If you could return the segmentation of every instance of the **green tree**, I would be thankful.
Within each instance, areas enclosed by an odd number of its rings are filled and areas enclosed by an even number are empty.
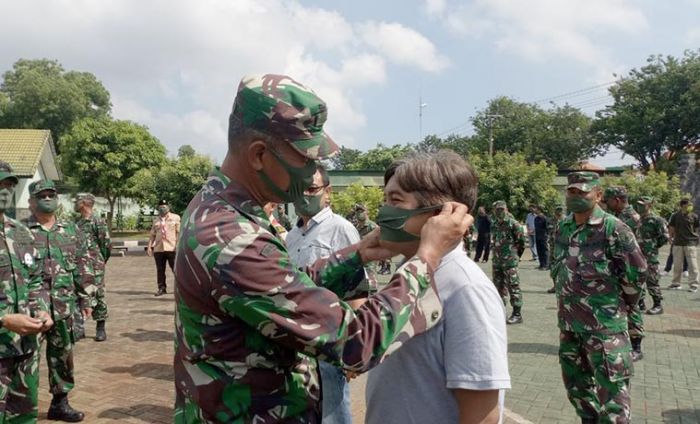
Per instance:
[[[441,149],[449,149],[454,151],[465,158],[476,151],[473,138],[466,136],[459,136],[453,134],[443,138],[433,135],[428,135],[419,143],[415,147],[415,151],[426,152],[435,152]]]
[[[61,151],[60,162],[68,181],[82,190],[103,196],[108,200],[110,207],[108,218],[111,225],[116,199],[121,196],[134,196],[134,176],[141,170],[161,167],[166,160],[165,149],[158,139],[151,135],[146,127],[127,121],[112,120],[108,118],[84,118],[76,123],[60,142]]]
[[[604,147],[615,146],[636,159],[644,170],[655,168],[665,152],[673,154],[690,146],[696,146],[700,141],[700,59],[700,51],[685,51],[683,58],[678,59],[671,56],[663,57],[659,55],[648,57],[646,66],[631,70],[627,76],[620,79],[609,91],[614,100],[613,104],[598,112],[592,130],[598,144]]]
[[[375,220],[378,209],[383,202],[383,189],[378,187],[367,187],[358,182],[352,184],[345,190],[341,192],[332,192],[331,202],[333,211],[345,217],[351,211],[353,206],[358,203],[364,204],[368,209],[368,215],[370,219]]]
[[[394,161],[412,151],[411,146],[401,145],[398,144],[390,147],[384,146],[383,144],[379,143],[376,147],[360,154],[354,162],[350,163],[346,169],[353,170],[378,170],[383,171]]]
[[[556,167],[543,161],[536,163],[529,163],[521,153],[512,154],[501,152],[496,152],[492,160],[488,155],[474,155],[470,157],[470,161],[477,171],[479,176],[479,184],[478,205],[484,206],[490,211],[494,201],[505,200],[509,209],[514,216],[521,220],[526,216],[528,204],[536,204],[541,206],[547,211],[553,211],[554,207],[561,202],[561,196],[553,185],[557,172]]]
[[[533,104],[519,102],[507,97],[499,97],[489,101],[487,107],[477,113],[472,122],[476,133],[469,142],[469,151],[475,153],[486,153],[489,149],[489,136],[493,138],[494,151],[510,153],[521,153],[530,163],[545,160],[552,163],[558,168],[571,168],[579,162],[597,153],[600,149],[589,134],[591,119],[578,109],[569,106],[555,107],[550,110],[545,110]]]
[[[20,59],[13,65],[13,69],[4,73],[0,91],[0,127],[11,128],[31,128],[51,130],[54,139],[58,141],[79,120],[86,117],[97,117],[108,116],[111,110],[110,95],[100,81],[91,73],[73,71],[67,72],[57,61],[44,59],[36,60]]]
[[[360,150],[349,148],[344,146],[340,146],[338,153],[329,160],[330,164],[330,169],[341,170],[345,170],[349,169],[352,164],[357,161],[362,154]]]
[[[669,178],[665,172],[652,170],[645,175],[635,172],[626,172],[618,177],[602,177],[602,185],[605,189],[610,186],[623,186],[627,188],[629,197],[632,202],[634,198],[641,196],[652,196],[654,199],[654,209],[658,214],[667,219],[677,208],[682,195],[680,188],[679,178],[676,176]]]

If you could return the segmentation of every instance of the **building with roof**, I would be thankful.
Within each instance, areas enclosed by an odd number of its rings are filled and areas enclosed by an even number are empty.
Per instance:
[[[21,219],[29,216],[28,204],[29,196],[27,188],[31,182],[43,179],[61,180],[62,176],[57,161],[56,149],[49,130],[21,129],[0,129],[0,159],[7,161],[13,168],[19,179],[19,183],[15,190],[14,209],[6,212],[11,216]]]

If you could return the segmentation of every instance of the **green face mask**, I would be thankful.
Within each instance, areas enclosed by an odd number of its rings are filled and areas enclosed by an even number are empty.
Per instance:
[[[582,213],[593,209],[595,205],[595,201],[586,198],[580,197],[566,197],[566,208],[570,211],[576,213]]]
[[[646,213],[647,212],[647,208],[646,205],[643,205],[636,203],[633,206],[634,210],[639,214],[642,215]]]
[[[158,207],[158,211],[160,216],[165,216],[168,212],[169,211],[167,207]]]
[[[58,207],[58,198],[54,198],[50,199],[37,199],[37,211],[44,213],[51,213],[55,212]]]
[[[362,222],[366,221],[367,217],[367,214],[364,212],[358,212],[356,215],[356,219],[361,222]]]
[[[403,229],[407,220],[413,216],[428,212],[442,209],[442,205],[436,205],[422,208],[412,209],[404,209],[385,205],[379,208],[376,221],[377,225],[381,228],[380,239],[393,242],[406,242],[419,240],[421,236],[413,234],[407,232]]]
[[[294,167],[287,162],[276,152],[273,149],[269,149],[276,159],[288,173],[290,181],[288,191],[284,191],[273,182],[263,170],[258,171],[259,176],[271,191],[285,203],[292,203],[303,198],[305,190],[313,185],[313,177],[316,171],[316,161],[310,161],[302,167]]]
[[[303,195],[302,198],[294,202],[295,210],[297,214],[302,216],[309,217],[313,217],[323,209],[321,202],[322,195]]]
[[[4,188],[0,190],[0,211],[4,211],[3,212],[11,207],[13,199],[13,195],[14,189]]]
[[[503,220],[506,216],[506,214],[505,210],[497,210],[495,213],[496,218]]]

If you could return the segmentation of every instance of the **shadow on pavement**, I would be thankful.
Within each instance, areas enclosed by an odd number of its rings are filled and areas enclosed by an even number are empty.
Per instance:
[[[152,363],[138,363],[140,364],[135,364],[129,367],[112,367],[101,369],[105,372],[115,374],[129,374],[134,377],[142,377],[167,381],[174,381],[174,373],[172,364]]]
[[[683,337],[696,338],[700,338],[700,329],[672,329],[661,332],[657,332],[657,333],[664,334],[670,334],[679,336]]]
[[[127,295],[152,295],[156,292],[151,292],[139,290],[109,290],[108,288],[108,293],[112,294]]]
[[[174,315],[174,310],[136,310],[131,312],[141,314],[156,315],[165,315],[170,316]]]
[[[550,355],[558,355],[558,346],[548,344],[540,343],[510,343],[508,346],[508,353],[540,353]]]
[[[122,337],[126,337],[136,342],[156,341],[159,342],[173,342],[174,338],[174,333],[170,331],[156,330],[152,330],[136,329],[136,332],[128,333],[121,333],[120,336]]]
[[[168,420],[172,419],[173,413],[173,409],[157,405],[149,404],[138,404],[128,408],[122,408],[120,407],[108,409],[101,412],[98,416],[100,418],[110,419],[120,421],[128,419],[135,419],[150,423],[154,422],[154,416],[159,416],[159,418]]]
[[[700,422],[700,409],[676,409],[672,410],[666,410],[661,413],[665,423],[695,423]]]
[[[129,302],[138,301],[146,301],[167,302],[174,302],[174,297],[170,294],[169,294],[165,296],[160,296],[156,297],[151,294],[147,297],[133,298],[129,298],[128,300]]]

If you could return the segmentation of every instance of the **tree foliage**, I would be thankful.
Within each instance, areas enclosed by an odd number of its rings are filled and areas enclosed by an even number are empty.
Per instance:
[[[556,167],[543,161],[536,163],[528,163],[523,154],[510,154],[502,152],[497,152],[492,159],[485,155],[474,155],[470,157],[470,161],[477,171],[479,176],[479,192],[477,202],[479,206],[485,206],[487,210],[491,209],[493,202],[500,200],[506,201],[509,209],[518,219],[524,219],[529,204],[536,204],[542,206],[545,210],[551,213],[556,205],[561,204],[561,196],[553,185],[557,172]]]
[[[121,196],[135,195],[133,188],[135,182],[133,178],[139,171],[161,167],[166,160],[165,149],[158,139],[151,135],[146,127],[127,121],[112,120],[108,118],[84,118],[76,123],[60,142],[61,153],[60,162],[69,182],[79,187],[80,190],[88,191],[105,197],[110,205],[110,224],[116,199]]]
[[[4,73],[0,91],[0,127],[13,128],[49,129],[57,142],[80,119],[88,117],[96,118],[108,116],[111,110],[110,95],[100,81],[92,74],[87,72],[67,71],[56,61],[47,59],[33,60],[20,59],[14,64],[12,69]]]
[[[412,151],[411,146],[397,144],[390,147],[384,146],[383,144],[379,143],[376,147],[360,154],[357,158],[344,169],[351,170],[376,170],[383,171],[395,160],[403,156]]]
[[[382,188],[376,187],[367,187],[358,182],[350,185],[343,192],[332,192],[331,202],[333,210],[340,215],[345,216],[350,212],[353,206],[357,203],[364,204],[368,209],[368,215],[370,219],[375,220],[378,209],[383,202],[383,192]]]
[[[648,57],[646,66],[631,70],[627,76],[619,80],[609,91],[614,100],[613,104],[596,113],[596,120],[592,129],[598,144],[602,146],[615,146],[636,159],[644,170],[656,166],[665,152],[675,153],[689,146],[696,146],[700,141],[700,70],[700,50],[696,51],[687,51],[681,59],[658,55]]]
[[[611,186],[621,185],[626,186],[630,200],[640,196],[652,196],[654,199],[654,210],[660,215],[667,219],[677,208],[682,195],[680,188],[679,178],[676,176],[669,178],[665,172],[652,170],[645,175],[632,172],[626,172],[619,177],[604,177],[601,185],[605,188]]]

